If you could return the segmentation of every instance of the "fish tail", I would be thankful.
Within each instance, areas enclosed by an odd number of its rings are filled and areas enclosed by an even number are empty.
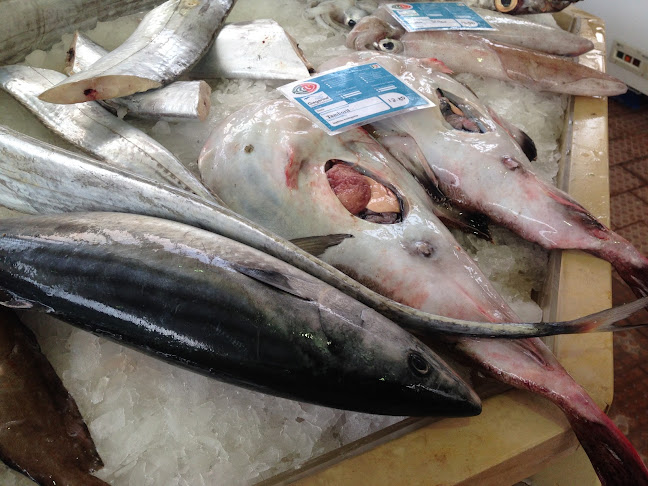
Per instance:
[[[643,297],[648,296],[648,258],[638,255],[638,257],[630,261],[624,261],[614,264],[615,268],[621,277],[630,287],[638,297]]]
[[[565,408],[562,409],[566,414],[572,428],[588,456],[603,486],[648,486],[648,470],[636,450],[630,442],[605,413],[604,413],[594,403],[591,407],[597,411],[595,417],[589,418]]]
[[[642,309],[648,308],[648,297],[643,297],[632,302],[608,309],[573,320],[559,323],[552,327],[552,334],[573,333],[606,332],[621,330],[625,330],[648,325],[648,322],[644,323],[628,324],[621,321],[623,321]]]

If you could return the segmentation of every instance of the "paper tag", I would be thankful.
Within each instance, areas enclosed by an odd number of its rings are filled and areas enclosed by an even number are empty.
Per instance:
[[[447,2],[439,3],[424,2],[420,3],[398,3],[388,4],[387,7],[402,26],[409,32],[437,30],[496,30],[474,11],[463,3]]]
[[[293,82],[278,88],[282,94],[305,110],[308,114],[330,134],[334,134],[398,113],[435,106],[432,102],[408,86],[376,62],[366,64],[340,68],[316,75],[307,80]]]

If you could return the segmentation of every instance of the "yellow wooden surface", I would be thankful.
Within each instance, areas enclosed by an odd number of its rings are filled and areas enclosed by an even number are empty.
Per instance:
[[[367,484],[374,486],[389,485],[455,485],[506,486],[533,475],[534,486],[586,486],[599,484],[596,476],[563,415],[553,404],[529,393],[516,390],[484,400],[482,415],[477,417],[441,420],[314,473],[293,483],[302,486],[333,485],[337,486]],[[572,128],[574,132],[570,168],[565,174],[563,187],[604,223],[609,223],[608,158],[607,135],[607,99],[575,97]],[[609,264],[580,252],[569,251],[557,256],[556,265],[561,270],[550,308],[551,318],[570,319],[611,306],[611,273]],[[611,402],[613,392],[612,339],[610,334],[559,336],[554,341],[555,353],[572,376],[587,389],[599,406],[606,409]],[[604,64],[604,29],[601,20],[571,8],[570,14],[561,13],[561,23],[577,18],[581,19],[580,32],[597,43],[597,51],[584,57],[583,63],[598,67]]]

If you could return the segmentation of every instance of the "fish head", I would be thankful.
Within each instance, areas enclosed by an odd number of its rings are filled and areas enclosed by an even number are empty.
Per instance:
[[[494,0],[491,8],[500,12],[514,15],[519,14],[534,14],[560,11],[580,0]]]
[[[420,416],[442,415],[447,416],[466,416],[478,414],[481,410],[479,398],[460,376],[435,353],[416,338],[372,309],[366,308],[355,315],[360,317],[348,325],[338,325],[339,316],[349,316],[349,302],[338,301],[332,292],[330,298],[323,303],[331,312],[320,312],[321,332],[325,335],[327,352],[346,370],[343,379],[338,380],[339,393],[333,393],[328,389],[321,389],[321,393],[326,394],[329,402],[336,396],[345,399],[345,407],[349,407],[349,397],[354,397],[363,404],[362,409],[382,414]]]
[[[231,116],[215,129],[204,148],[199,160],[200,171],[206,185],[223,199],[231,209],[288,239],[344,234],[353,236],[324,251],[321,257],[373,290],[412,307],[430,312],[458,318],[487,321],[516,320],[513,313],[472,260],[434,214],[433,202],[418,181],[363,129],[352,129],[335,136],[328,135],[312,122],[293,104],[283,99],[249,106]]]

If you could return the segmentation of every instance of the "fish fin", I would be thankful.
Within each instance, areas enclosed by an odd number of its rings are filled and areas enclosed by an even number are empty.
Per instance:
[[[445,205],[435,203],[434,210],[435,215],[448,227],[455,228],[474,235],[489,242],[493,241],[489,226],[489,221],[488,217],[480,213],[467,213]]]
[[[631,329],[632,328],[647,326],[648,322],[641,324],[620,324],[620,322],[628,318],[635,313],[648,306],[648,297],[643,297],[629,303],[605,310],[573,320],[559,323],[555,323],[552,334],[559,333],[576,333],[599,332],[606,332]]]
[[[0,289],[0,305],[8,308],[15,309],[35,309],[35,303],[26,299],[23,299],[8,291]]]
[[[302,299],[307,300],[312,300],[312,287],[307,280],[304,280],[297,277],[287,275],[277,271],[258,268],[254,268],[240,264],[232,264],[233,268],[240,273],[245,275],[257,281]]]
[[[533,161],[537,159],[537,148],[532,138],[524,131],[508,121],[502,118],[489,106],[487,106],[488,113],[493,119],[517,144],[522,150],[529,160],[529,161]]]
[[[316,236],[297,238],[289,241],[301,249],[315,256],[320,256],[329,248],[338,245],[347,238],[353,238],[353,235],[347,234],[330,234],[332,235]]]
[[[638,254],[636,258],[639,262],[628,263],[615,260],[613,263],[616,270],[621,277],[630,287],[635,294],[639,297],[648,296],[648,259],[642,255]]]

